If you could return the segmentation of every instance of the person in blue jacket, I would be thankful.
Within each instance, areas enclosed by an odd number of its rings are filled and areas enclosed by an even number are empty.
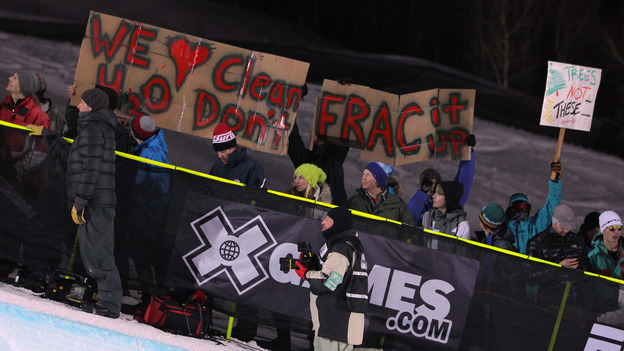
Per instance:
[[[430,168],[423,171],[420,176],[420,181],[421,187],[408,203],[408,207],[412,215],[417,226],[422,226],[421,218],[424,213],[432,209],[432,197],[435,192],[436,184],[442,181],[440,174],[437,170]],[[474,151],[472,148],[470,160],[462,160],[459,164],[457,173],[454,180],[461,183],[464,188],[464,192],[459,202],[460,207],[464,207],[469,195],[474,176],[475,168],[475,156]],[[471,134],[468,138],[467,145],[474,149],[476,142],[475,136]]]
[[[530,216],[531,208],[531,204],[525,194],[521,193],[516,193],[511,196],[509,200],[509,205],[506,211],[506,222],[508,231],[510,231],[515,240],[514,245],[522,255],[526,253],[527,242],[539,233],[545,231],[551,225],[554,209],[560,204],[562,188],[561,179],[561,160],[551,162],[551,174],[549,182],[549,190],[546,202],[538,211],[535,215]]]

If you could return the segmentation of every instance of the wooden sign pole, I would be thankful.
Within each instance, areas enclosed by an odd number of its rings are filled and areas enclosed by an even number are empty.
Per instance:
[[[557,147],[555,155],[554,161],[556,161],[560,158],[563,141],[565,132],[565,128],[560,128],[560,130],[558,140]]]

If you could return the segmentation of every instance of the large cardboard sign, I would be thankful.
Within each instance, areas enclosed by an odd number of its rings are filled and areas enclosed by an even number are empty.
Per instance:
[[[120,93],[119,114],[130,117],[147,114],[154,118],[159,127],[208,138],[212,138],[214,127],[223,121],[233,128],[240,145],[269,153],[284,154],[287,149],[287,130],[291,129],[302,94],[302,87],[305,83],[309,63],[294,60],[270,54],[248,50],[130,20],[95,12],[91,12],[82,44],[75,79],[77,93],[71,104],[78,105],[81,93],[97,84],[110,87]]]
[[[547,79],[540,124],[541,125],[586,131],[590,131],[594,106],[601,78],[601,69],[594,68],[549,61]]]
[[[397,95],[354,84],[342,85],[335,81],[325,80],[320,95],[317,99],[314,126],[314,137],[333,143],[348,145],[362,150],[361,158],[371,161],[380,161],[393,166],[433,159],[470,159],[470,151],[466,144],[467,137],[472,133],[474,113],[475,89],[435,89],[403,95]]]

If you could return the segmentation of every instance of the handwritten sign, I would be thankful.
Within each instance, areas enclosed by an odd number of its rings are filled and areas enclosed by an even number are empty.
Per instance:
[[[601,69],[580,66],[563,63],[549,61],[546,88],[543,104],[540,125],[550,126],[585,131],[590,131],[595,101],[601,77]]]
[[[362,150],[361,158],[371,161],[380,161],[393,166],[433,159],[470,159],[470,151],[466,144],[467,137],[472,133],[474,113],[475,90],[467,89],[434,89],[400,96],[358,85],[342,85],[335,81],[324,80],[321,93],[316,102],[316,106],[313,137],[333,143],[351,146]]]
[[[142,23],[95,12],[91,12],[81,47],[79,60],[75,75],[76,97],[72,99],[72,104],[78,105],[81,93],[97,84],[109,87],[120,93],[118,114],[128,117],[147,115],[153,117],[159,127],[208,138],[212,138],[214,127],[221,122],[225,122],[234,130],[239,144],[256,150],[283,155],[287,150],[287,131],[292,129],[310,64],[278,56],[236,47]]]

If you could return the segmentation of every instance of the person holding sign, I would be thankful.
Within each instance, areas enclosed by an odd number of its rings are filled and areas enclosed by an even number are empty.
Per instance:
[[[392,168],[380,162],[371,162],[364,169],[361,181],[361,187],[357,189],[357,193],[348,200],[348,205],[351,209],[413,225],[414,220],[406,204],[401,198],[389,191],[387,184],[388,177],[395,173]]]
[[[421,218],[425,212],[429,211],[432,207],[433,194],[434,194],[436,185],[442,180],[439,172],[432,168],[424,170],[420,175],[420,181],[421,187],[408,202],[408,207],[413,216],[416,225],[422,225]],[[471,155],[470,160],[464,160],[459,162],[458,169],[454,180],[463,184],[464,192],[458,204],[463,207],[467,201],[468,196],[472,185],[475,169],[475,157],[474,148],[476,141],[474,134],[470,134],[467,140],[467,145],[471,147]]]
[[[527,242],[539,233],[545,231],[551,224],[554,209],[560,204],[562,188],[561,179],[561,160],[551,162],[551,174],[549,182],[549,192],[544,206],[533,216],[529,217],[531,209],[531,204],[525,194],[521,193],[516,193],[511,196],[509,200],[509,205],[506,211],[506,224],[508,229],[514,237],[514,245],[522,255],[526,253]]]

